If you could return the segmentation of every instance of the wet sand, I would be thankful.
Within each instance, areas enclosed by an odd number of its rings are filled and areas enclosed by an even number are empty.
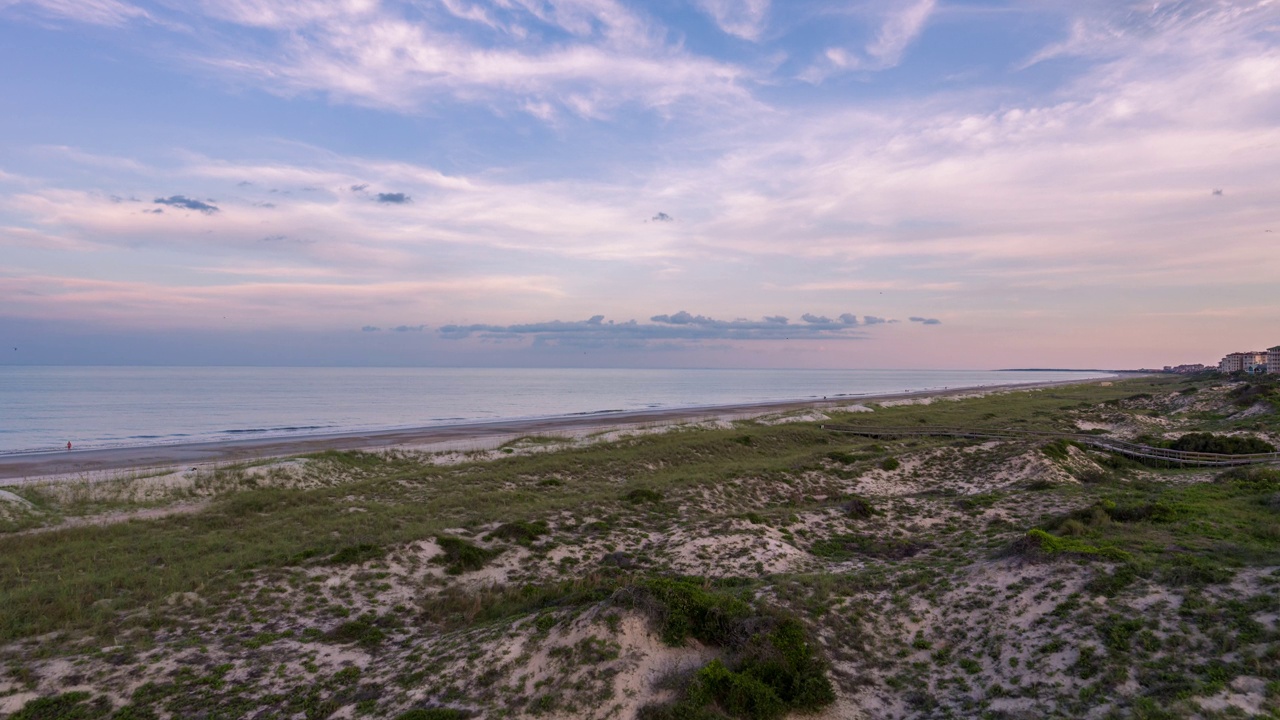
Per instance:
[[[1109,378],[962,388],[752,404],[607,413],[536,419],[487,422],[382,431],[165,445],[0,455],[0,480],[19,479],[126,469],[165,467],[220,462],[236,462],[336,450],[369,450],[532,435],[588,432],[635,426],[744,418],[793,410],[833,408],[861,403],[914,398],[938,397],[1100,382]]]

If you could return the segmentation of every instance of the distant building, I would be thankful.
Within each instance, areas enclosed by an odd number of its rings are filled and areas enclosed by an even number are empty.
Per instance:
[[[1176,366],[1164,366],[1163,373],[1188,374],[1193,374],[1205,371],[1213,368],[1197,363],[1195,364],[1184,364]]]
[[[1268,374],[1280,374],[1280,345],[1268,349],[1266,363]]]
[[[1269,351],[1254,351],[1250,352],[1240,352],[1227,354],[1219,364],[1219,370],[1224,373],[1245,372],[1254,373],[1267,372]]]

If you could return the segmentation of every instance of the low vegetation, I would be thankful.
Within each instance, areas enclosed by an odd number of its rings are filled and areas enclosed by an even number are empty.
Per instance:
[[[589,439],[534,436],[470,453],[334,452],[281,461],[9,486],[0,517],[0,716],[23,718],[351,717],[447,720],[466,718],[611,718],[982,717],[1212,718],[1280,717],[1280,467],[1243,467],[1225,471],[1144,465],[1067,441],[856,437],[826,430],[807,418],[762,417],[755,421],[645,429]],[[1087,433],[1200,452],[1263,453],[1280,439],[1269,383],[1209,376],[1148,378],[915,402],[823,411],[832,424],[932,425]]]

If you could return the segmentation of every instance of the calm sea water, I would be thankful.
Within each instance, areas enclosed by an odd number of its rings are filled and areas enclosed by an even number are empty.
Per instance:
[[[878,394],[893,392],[1102,377],[1101,373],[1047,372],[818,370],[709,370],[374,368],[109,367],[0,367],[0,453],[57,450],[70,441],[79,449],[209,441],[447,425],[498,420]]]

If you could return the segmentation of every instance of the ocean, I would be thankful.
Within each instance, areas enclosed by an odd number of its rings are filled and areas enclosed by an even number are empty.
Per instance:
[[[103,448],[372,431],[534,418],[857,396],[899,392],[1106,377],[1102,372],[1016,371],[624,369],[325,368],[231,367],[60,367],[0,366],[0,454],[57,451],[71,441],[75,449]]]

